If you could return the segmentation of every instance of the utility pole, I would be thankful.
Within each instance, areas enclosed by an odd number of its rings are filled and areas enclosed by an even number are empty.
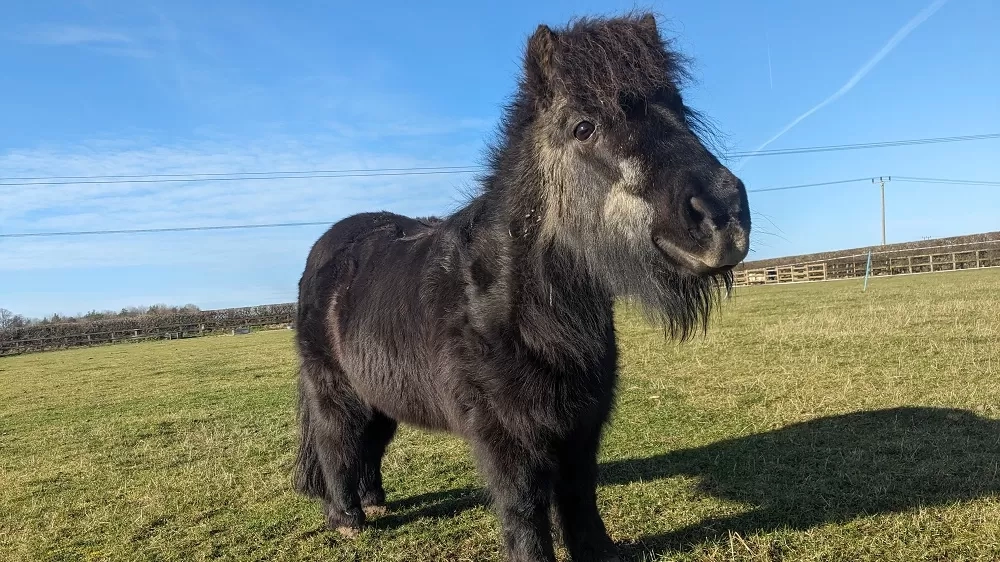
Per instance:
[[[886,234],[885,211],[885,181],[891,181],[891,176],[880,176],[878,179],[880,185],[881,197],[881,215],[882,237],[882,245],[886,246]],[[875,183],[875,178],[872,178],[872,183]]]

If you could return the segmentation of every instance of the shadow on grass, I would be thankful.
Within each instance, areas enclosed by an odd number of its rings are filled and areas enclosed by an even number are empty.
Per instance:
[[[963,410],[919,407],[904,407],[821,418],[754,435],[717,442],[707,446],[654,456],[603,463],[600,468],[600,483],[605,485],[662,479],[682,475],[698,478],[700,491],[706,495],[755,506],[754,510],[731,517],[705,520],[691,526],[639,539],[636,543],[619,545],[625,560],[686,549],[705,540],[726,539],[731,531],[742,535],[788,528],[801,530],[827,523],[843,522],[867,515],[901,512],[921,506],[937,505],[1000,494],[1000,423]],[[379,528],[394,528],[424,517],[452,516],[487,502],[482,489],[463,488],[425,494],[390,503],[390,514],[374,522]]]
[[[610,462],[601,466],[601,484],[622,484],[684,475],[699,479],[699,490],[707,495],[755,506],[752,511],[726,518],[704,520],[692,526],[642,538],[637,543],[620,545],[626,559],[684,549],[707,540],[726,539],[730,532],[745,534],[782,529],[801,530],[827,523],[843,522],[868,515],[903,512],[921,506],[930,506],[1000,494],[1000,475],[997,468],[1000,457],[1000,423],[964,410],[920,407],[905,407],[827,417],[791,425],[780,429],[647,458]]]
[[[432,492],[409,497],[389,502],[387,506],[389,513],[370,521],[374,527],[382,529],[392,529],[403,526],[418,519],[424,518],[451,517],[470,509],[487,504],[488,498],[485,489],[468,487],[444,491]]]

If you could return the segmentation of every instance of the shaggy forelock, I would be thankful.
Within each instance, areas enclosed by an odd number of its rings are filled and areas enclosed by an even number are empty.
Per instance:
[[[633,95],[648,98],[665,88],[677,88],[689,78],[684,57],[670,49],[654,28],[642,22],[641,16],[630,15],[613,19],[583,18],[576,20],[564,29],[554,31],[557,37],[552,54],[552,69],[562,94],[573,100],[574,104],[604,111],[621,112],[620,101],[622,95]]]

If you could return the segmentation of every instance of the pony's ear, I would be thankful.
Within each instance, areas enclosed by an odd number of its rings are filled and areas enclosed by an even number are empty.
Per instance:
[[[528,41],[525,64],[526,77],[530,88],[537,96],[548,97],[551,91],[554,74],[554,53],[557,36],[548,26],[542,24],[537,27],[535,32]]]
[[[648,36],[658,41],[660,40],[659,32],[654,15],[650,13],[646,13],[639,19],[638,26],[649,35]]]
[[[641,25],[654,32],[657,32],[657,26],[655,18],[652,13],[646,13],[640,18],[639,22]]]

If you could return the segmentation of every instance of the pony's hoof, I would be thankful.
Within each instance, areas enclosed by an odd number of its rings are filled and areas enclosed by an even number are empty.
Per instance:
[[[339,511],[328,506],[326,517],[326,525],[328,529],[335,529],[343,536],[349,538],[354,538],[360,533],[362,528],[365,524],[365,515],[361,508],[352,508],[345,511]]]
[[[363,510],[367,517],[380,517],[388,514],[388,508],[384,505],[373,505],[369,506],[365,506]]]

